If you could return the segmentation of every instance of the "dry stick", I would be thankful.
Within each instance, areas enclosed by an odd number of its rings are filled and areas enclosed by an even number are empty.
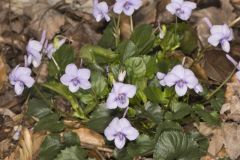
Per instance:
[[[240,21],[240,17],[237,18],[230,23],[229,26],[232,27],[237,23]]]

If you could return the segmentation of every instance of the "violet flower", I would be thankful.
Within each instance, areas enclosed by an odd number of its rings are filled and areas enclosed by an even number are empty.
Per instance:
[[[47,46],[44,52],[46,53],[49,59],[52,59],[53,54],[66,42],[66,39],[63,39],[59,41],[58,44],[51,43],[47,45]]]
[[[93,15],[98,23],[100,21],[103,19],[105,19],[108,23],[110,20],[110,18],[108,14],[109,10],[108,6],[106,2],[102,2],[98,3],[98,0],[93,0]]]
[[[27,52],[27,58],[25,64],[28,65],[33,64],[34,67],[38,67],[41,64],[42,54],[40,53],[44,46],[44,44],[46,37],[46,33],[47,32],[43,31],[41,41],[33,40],[29,40],[29,41],[26,48]]]
[[[17,95],[21,95],[24,89],[24,86],[28,86],[26,87],[31,88],[35,82],[35,81],[31,76],[31,69],[30,69],[26,67],[19,67],[19,65],[15,67],[11,72],[9,76],[9,78],[11,85],[14,85],[15,92]]]
[[[69,64],[66,66],[65,73],[60,79],[61,83],[69,87],[69,90],[72,92],[76,92],[81,88],[85,90],[91,88],[91,84],[88,79],[90,78],[90,73],[91,73],[89,69],[83,69],[85,68],[80,69],[79,70],[75,64]]]
[[[221,44],[222,49],[226,52],[230,52],[230,45],[229,41],[232,41],[234,37],[233,32],[233,31],[227,24],[221,25],[212,25],[212,24],[209,19],[205,17],[204,20],[207,24],[209,26],[211,35],[209,36],[208,41],[209,43],[215,47],[217,47],[219,43],[220,44]]]
[[[157,78],[161,81],[159,82],[161,86],[165,86],[166,84],[164,80],[164,79],[166,75],[166,74],[159,72],[157,74]]]
[[[235,61],[229,54],[226,54],[227,59],[232,63],[233,63],[233,64],[237,69],[239,71],[236,72],[236,76],[239,81],[240,81],[240,61],[238,64],[237,61]]]
[[[114,83],[113,86],[111,93],[110,92],[106,103],[107,108],[112,109],[114,109],[118,107],[121,108],[126,108],[129,104],[129,98],[133,98],[136,93],[136,86],[128,84],[126,84],[118,82],[119,83]]]
[[[117,14],[121,14],[123,11],[125,15],[131,16],[134,12],[134,10],[136,10],[140,8],[142,4],[142,0],[116,0],[116,3],[114,4],[113,11]]]
[[[183,20],[188,20],[190,17],[192,13],[192,10],[196,8],[196,3],[188,1],[180,0],[171,0],[171,3],[166,6],[166,8],[172,15],[176,15],[178,17]]]
[[[122,149],[124,146],[126,142],[126,138],[127,139],[131,141],[135,140],[139,136],[139,132],[134,128],[126,118],[122,118],[120,119],[116,117],[116,119],[115,117],[104,131],[104,135],[106,136],[107,140],[112,141],[114,140],[115,145],[118,149]]]
[[[186,69],[181,65],[176,65],[162,80],[161,84],[165,85],[169,87],[171,87],[175,85],[175,90],[178,96],[184,96],[189,88],[190,89],[196,89],[194,90],[198,93],[202,91],[201,87],[198,85],[200,85],[198,81],[198,80],[194,74],[190,69]]]

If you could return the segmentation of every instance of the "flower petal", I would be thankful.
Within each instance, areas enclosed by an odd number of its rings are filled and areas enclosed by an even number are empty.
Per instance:
[[[85,90],[92,88],[91,87],[91,83],[87,80],[80,80],[80,85],[79,83],[80,88],[84,89]]]
[[[134,127],[130,126],[132,127],[128,127],[123,130],[123,132],[126,136],[127,139],[131,141],[135,140],[135,138],[136,140],[139,135],[138,129],[137,131]]]
[[[84,69],[79,69],[78,71],[78,75],[79,79],[81,79],[88,80],[90,77],[91,71],[88,69],[82,68]]]
[[[118,1],[114,4],[113,11],[117,14],[121,14],[123,10],[124,5],[126,2],[126,0],[120,0],[122,1]]]
[[[115,135],[117,132],[114,127],[109,126],[104,130],[104,134],[107,139],[107,140],[111,141],[115,139]]]
[[[160,81],[161,80],[166,76],[166,74],[159,72],[157,73],[157,77]]]
[[[210,36],[209,35],[208,41],[210,44],[216,47],[217,47],[217,45],[221,42],[219,41],[223,38],[222,34],[214,34]]]
[[[171,73],[175,75],[181,79],[184,79],[185,68],[181,65],[177,65],[171,70],[170,74]]]
[[[73,78],[73,77],[67,74],[63,74],[65,75],[62,75],[60,79],[61,83],[67,86],[68,86],[71,81]]]
[[[20,77],[19,80],[23,82],[28,88],[31,88],[35,82],[35,81],[32,77],[28,76],[24,76],[24,75]]]
[[[132,6],[128,8],[129,9],[123,8],[124,15],[125,14],[129,16],[131,16],[134,12],[134,8]]]
[[[119,92],[120,88],[125,84],[123,83],[114,83],[113,85],[113,89],[112,89],[114,93],[119,94]]]
[[[122,149],[124,146],[126,142],[126,138],[124,137],[116,136],[115,139],[114,144],[115,142],[115,145],[118,149]]]
[[[187,7],[191,9],[191,10],[196,8],[197,7],[196,3],[188,1],[186,1],[182,3],[182,7]]]
[[[170,87],[176,84],[177,81],[181,79],[174,74],[170,73],[169,73],[165,76],[164,80],[165,84],[169,87]]]
[[[122,85],[119,89],[119,93],[122,94],[126,94],[127,97],[132,98],[133,98],[136,93],[137,88],[136,87],[135,85],[126,84]]]
[[[180,19],[185,20],[185,21],[189,19],[192,13],[192,9],[191,9],[187,7],[181,7],[181,10],[184,12],[182,13],[178,15],[177,15]]]
[[[180,96],[180,97],[185,95],[187,91],[187,85],[182,85],[184,86],[180,87],[177,85],[175,85],[175,90],[178,96]]]
[[[118,103],[117,102],[115,99],[116,98],[115,94],[111,93],[110,93],[106,102],[106,105],[108,109],[113,109],[117,108]]]
[[[129,104],[129,99],[127,97],[125,103],[121,103],[120,101],[117,101],[117,106],[120,108],[126,108]]]
[[[74,64],[69,64],[66,66],[65,73],[70,75],[77,76],[78,72],[78,69],[76,65]]]
[[[222,42],[221,40],[221,44],[223,51],[224,51],[228,53],[230,52],[230,44],[227,40],[223,40]]]
[[[178,3],[171,3],[166,6],[166,10],[169,11],[173,16],[175,14],[177,9],[181,7]]]
[[[122,131],[126,128],[131,127],[131,125],[129,121],[125,118],[121,118],[120,120],[119,118],[118,126],[121,130]]]
[[[195,86],[194,89],[194,90],[197,94],[203,92],[203,88],[201,84],[199,84]]]
[[[17,95],[21,95],[24,89],[24,87],[22,83],[21,82],[17,82],[15,85],[14,90],[15,88],[15,92]]]
[[[74,85],[71,81],[68,86],[69,86],[69,90],[73,93],[77,92],[79,90],[80,86],[80,84],[76,85]]]
[[[133,4],[133,8],[136,10],[140,8],[142,5],[142,0],[129,0],[129,2]]]

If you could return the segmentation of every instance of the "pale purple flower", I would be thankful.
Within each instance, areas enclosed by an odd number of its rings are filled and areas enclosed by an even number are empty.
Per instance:
[[[126,74],[126,73],[125,69],[124,71],[120,71],[120,72],[118,76],[118,80],[119,82],[123,82],[125,78]]]
[[[47,32],[43,31],[41,40],[40,41],[34,40],[29,40],[29,41],[26,48],[27,52],[27,58],[25,62],[25,63],[27,66],[31,64],[33,64],[34,67],[38,67],[41,64],[42,54],[40,53],[44,46],[44,45],[46,38],[46,33]]]
[[[52,43],[48,44],[45,50],[44,51],[47,55],[49,59],[51,59],[53,55],[66,41],[66,39],[63,39],[59,40],[58,44],[54,44]]]
[[[123,83],[118,82],[113,84],[113,89],[112,87],[111,94],[110,92],[106,103],[108,109],[114,109],[118,107],[121,108],[126,108],[129,104],[129,98],[133,98],[136,93],[136,86],[128,84],[125,84]]]
[[[239,81],[240,81],[240,61],[238,64],[237,61],[235,61],[229,54],[226,54],[227,59],[231,62],[232,62],[235,67],[236,67],[238,71],[236,72],[236,76]]]
[[[180,0],[171,0],[171,3],[166,6],[166,8],[171,14],[175,15],[181,19],[184,20],[188,20],[190,17],[192,13],[192,10],[196,8],[196,3],[188,1]]]
[[[91,88],[91,83],[89,81],[90,75],[91,73],[89,69],[85,69],[85,68],[78,69],[76,65],[74,64],[69,64],[66,66],[65,73],[60,79],[61,83],[69,87],[69,90],[72,92],[76,92],[81,88],[85,90]]]
[[[109,10],[108,6],[106,2],[102,2],[98,3],[98,0],[93,0],[93,15],[98,23],[100,21],[103,19],[105,19],[108,23],[110,20],[110,18],[108,14]]]
[[[165,77],[164,75],[163,82],[166,86],[171,87],[175,85],[175,90],[178,96],[184,96],[189,88],[190,89],[197,89],[194,91],[200,92],[201,90],[200,86],[197,86],[199,84],[198,80],[194,74],[190,69],[186,69],[181,65],[176,65]],[[196,88],[195,88],[196,86],[198,87]]]
[[[135,129],[126,118],[122,118],[120,119],[116,117],[116,119],[115,117],[104,131],[104,135],[106,136],[107,140],[112,141],[114,140],[115,145],[118,149],[122,149],[124,146],[126,142],[126,138],[127,139],[131,141],[136,140],[139,135],[139,134],[138,130]]]
[[[142,4],[142,0],[116,0],[116,3],[114,4],[113,11],[118,14],[121,14],[123,11],[125,15],[131,16],[134,12],[134,10],[136,10],[140,8]]]
[[[203,88],[201,84],[198,84],[194,87],[194,91],[198,94],[202,92],[203,92]]]
[[[17,95],[21,95],[25,87],[23,86],[28,86],[26,87],[31,88],[35,82],[35,81],[31,76],[31,69],[30,69],[26,67],[20,67],[19,65],[15,67],[11,72],[9,76],[9,78],[11,85],[14,85],[15,92]]]
[[[234,37],[232,28],[230,28],[227,24],[221,25],[212,25],[208,18],[205,17],[204,20],[210,28],[210,32],[211,34],[208,39],[208,42],[215,47],[217,47],[220,43],[222,48],[226,53],[230,52],[230,45],[229,41],[232,41]]]

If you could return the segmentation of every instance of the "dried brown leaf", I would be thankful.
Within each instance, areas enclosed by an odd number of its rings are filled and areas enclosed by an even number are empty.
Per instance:
[[[60,27],[64,25],[65,21],[65,16],[56,11],[46,3],[38,3],[33,5],[25,12],[32,18],[32,20],[29,27],[30,27],[31,30],[37,33],[38,33],[39,39],[43,30],[46,30],[47,32],[47,37],[48,39],[52,39],[56,33],[60,31]]]
[[[86,128],[78,128],[80,129],[76,129],[72,131],[74,132],[79,136],[81,144],[87,144],[95,146],[100,146],[100,147],[105,145],[105,140],[104,142],[103,136],[96,132],[90,129]]]
[[[3,56],[0,56],[0,76],[1,74],[0,79],[0,93],[1,91],[3,88],[3,87],[7,81],[8,80],[7,71],[7,65],[6,64]]]

